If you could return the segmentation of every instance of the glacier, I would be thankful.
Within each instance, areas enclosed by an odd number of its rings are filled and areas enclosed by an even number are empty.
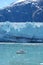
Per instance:
[[[31,41],[36,42],[43,42],[43,23],[42,22],[38,23],[40,22],[24,22],[26,23],[22,22],[12,22],[14,23],[7,21],[5,22],[1,22],[0,25],[0,41],[3,42],[3,41],[6,42],[6,41],[9,42],[33,42]]]

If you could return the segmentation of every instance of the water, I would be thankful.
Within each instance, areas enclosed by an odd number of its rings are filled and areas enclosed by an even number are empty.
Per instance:
[[[43,45],[35,45],[21,44],[0,44],[0,65],[43,65]],[[17,54],[16,52],[21,49],[22,49],[25,51],[25,54]]]

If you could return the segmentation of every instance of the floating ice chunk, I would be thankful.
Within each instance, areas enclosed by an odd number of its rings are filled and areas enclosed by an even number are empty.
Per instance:
[[[43,65],[43,63],[40,63],[40,65]]]

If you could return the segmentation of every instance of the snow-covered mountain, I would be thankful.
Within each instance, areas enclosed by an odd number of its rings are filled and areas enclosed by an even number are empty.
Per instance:
[[[19,0],[19,1],[11,3],[9,6],[2,9],[0,9],[0,41],[14,42],[43,42],[43,5],[40,3],[43,3],[43,1],[42,0],[38,1],[34,0],[36,1],[32,0],[34,1],[30,0]]]
[[[38,1],[37,3],[37,0],[36,1],[35,0],[19,0],[19,1],[11,3],[9,6],[5,7],[6,8],[0,9],[0,22],[6,22],[6,21],[10,21],[10,22],[27,22],[28,21],[28,22],[31,21],[31,22],[43,22],[43,5],[38,4],[41,3],[41,2]],[[43,3],[43,0],[42,3]],[[41,0],[40,1],[41,1]]]

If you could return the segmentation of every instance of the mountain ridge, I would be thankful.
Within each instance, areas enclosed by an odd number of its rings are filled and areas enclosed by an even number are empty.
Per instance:
[[[40,8],[37,2],[33,2],[26,0],[28,1],[23,1],[16,3],[12,3],[11,5],[0,10],[0,22],[10,21],[11,22],[28,22],[26,21],[31,22],[29,21],[34,22],[43,22],[43,15],[42,17],[43,13],[43,8],[40,9]],[[38,13],[39,13],[39,14],[38,15]],[[34,14],[34,15],[33,16],[33,14]],[[39,18],[40,18],[40,19],[39,20]]]

